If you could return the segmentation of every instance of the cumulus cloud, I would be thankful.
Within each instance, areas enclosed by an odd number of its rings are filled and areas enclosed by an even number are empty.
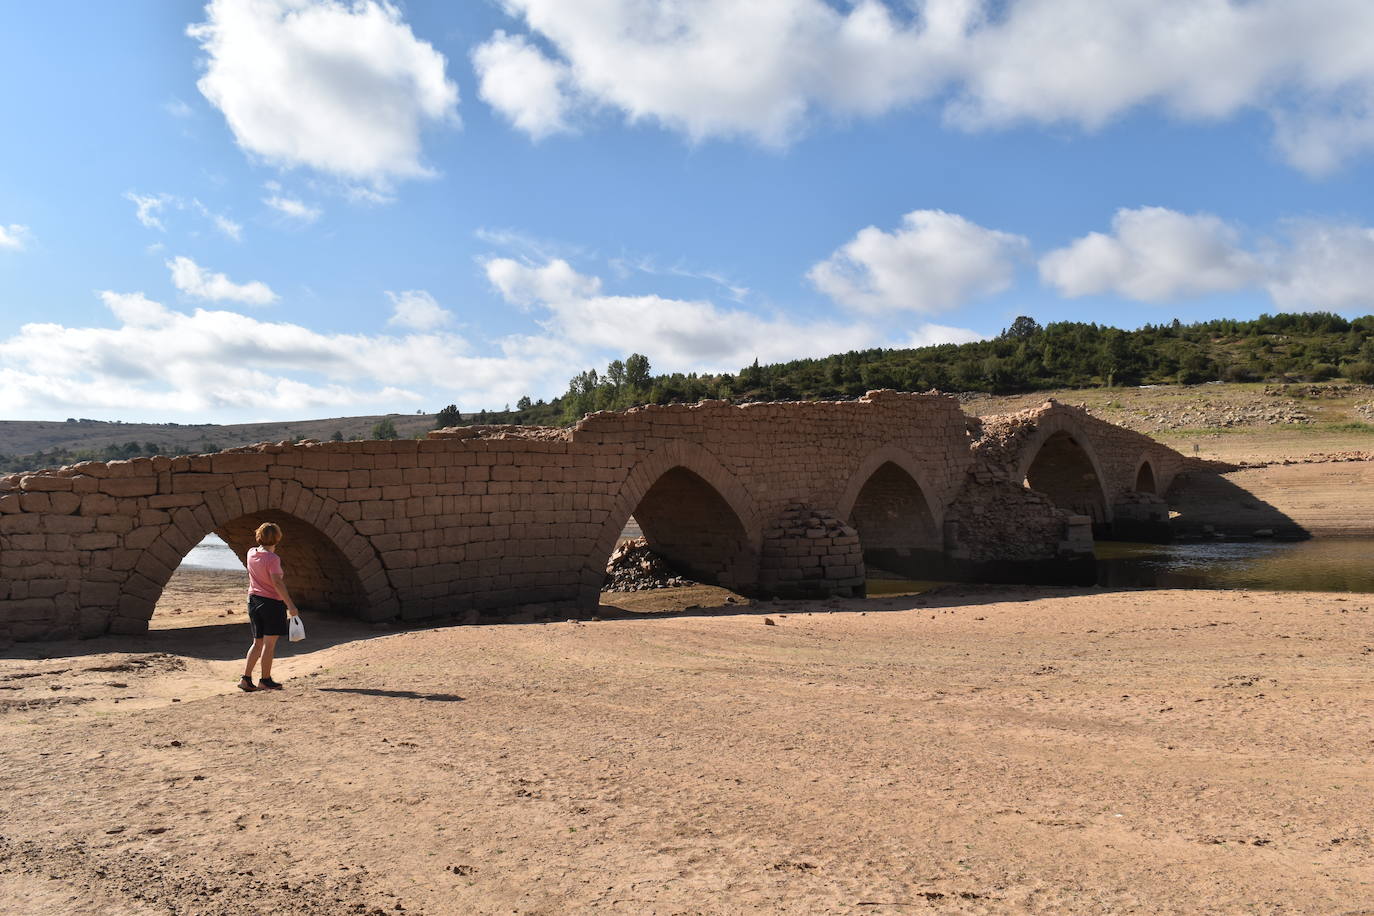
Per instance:
[[[551,259],[542,266],[534,266],[508,258],[492,258],[485,262],[485,271],[489,281],[508,302],[522,306],[595,296],[601,288],[601,279],[578,274],[567,261],[560,258]]]
[[[1319,173],[1374,147],[1374,56],[1368,53],[1368,35],[1374,32],[1374,6],[1363,0],[1113,0],[926,0],[921,4],[882,0],[863,0],[841,5],[819,0],[692,0],[678,4],[632,0],[504,0],[505,8],[555,53],[547,55],[526,36],[497,32],[473,53],[484,98],[520,129],[539,136],[564,127],[573,111],[606,108],[634,121],[652,120],[694,138],[744,136],[773,145],[788,143],[818,114],[842,117],[879,114],[917,102],[942,99],[948,121],[972,130],[1021,123],[1066,123],[1093,129],[1139,106],[1154,106],[1185,120],[1213,120],[1256,109],[1274,117],[1280,150],[1298,167]]]
[[[259,281],[253,281],[243,284],[235,283],[222,273],[215,273],[201,267],[189,257],[178,256],[166,262],[174,286],[181,292],[194,298],[220,302],[236,302],[248,305],[267,305],[276,301],[278,297],[267,285]]]
[[[1041,279],[1066,297],[1110,293],[1145,302],[1167,302],[1186,297],[1251,289],[1264,290],[1281,309],[1350,309],[1374,306],[1374,230],[1354,225],[1313,220],[1287,221],[1276,235],[1245,246],[1240,228],[1209,214],[1185,214],[1159,207],[1117,210],[1109,233],[1093,232],[1043,256],[1039,263]]]
[[[445,74],[446,60],[431,44],[416,37],[396,6],[380,0],[213,0],[205,7],[206,21],[187,28],[206,54],[204,74],[197,84],[203,96],[222,112],[241,149],[270,163],[284,167],[305,166],[349,180],[384,185],[390,180],[431,175],[421,158],[421,130],[426,124],[456,121],[459,89]]]
[[[378,335],[321,333],[293,323],[261,321],[235,312],[201,309],[188,313],[169,308],[138,293],[100,293],[117,327],[69,327],[54,323],[29,323],[0,343],[0,398],[12,415],[40,417],[80,410],[87,416],[105,411],[124,418],[135,404],[156,420],[175,412],[197,417],[293,417],[314,409],[357,410],[431,406],[436,403],[502,403],[534,390],[548,390],[566,380],[569,365],[578,365],[572,351],[555,341],[515,336],[498,341],[492,355],[474,355],[467,340],[447,332]]]
[[[937,210],[917,210],[904,215],[901,227],[890,233],[873,226],[860,230],[855,237],[809,270],[807,277],[821,291],[844,306],[871,313],[902,310],[932,313],[954,309],[973,299],[993,295],[1011,286],[1016,261],[1030,248],[1024,237],[985,228],[957,215]]]
[[[1265,288],[1279,307],[1286,309],[1312,308],[1335,310],[1369,309],[1374,306],[1374,228],[1303,220],[1290,222],[1286,226],[1288,246],[1271,245],[1269,255],[1271,267]]]
[[[1137,209],[1119,209],[1113,217],[1111,234],[1093,232],[1043,257],[1039,264],[1042,279],[1064,295],[1071,297],[1110,291],[1138,301],[1160,301],[1239,289],[1253,284],[1260,276],[1262,265],[1239,245],[1239,230],[1210,214],[1185,214],[1159,207],[1145,207]]]
[[[33,322],[0,341],[0,400],[14,417],[78,415],[129,417],[130,405],[139,405],[149,420],[182,414],[200,421],[297,417],[312,410],[349,411],[426,407],[452,402],[474,405],[514,402],[523,395],[550,396],[561,392],[572,372],[635,352],[646,353],[659,371],[735,371],[757,358],[767,362],[851,348],[920,345],[974,339],[972,331],[930,324],[891,338],[887,325],[793,318],[721,307],[709,301],[604,294],[600,278],[580,273],[567,262],[491,259],[485,267],[497,292],[531,310],[532,332],[512,334],[487,342],[480,353],[470,341],[448,329],[456,320],[425,291],[390,292],[392,334],[327,334],[287,321],[265,321],[240,313],[210,308],[181,311],[137,293],[101,292],[115,327],[71,327],[52,322]],[[186,259],[199,281],[206,273]]]
[[[604,295],[600,278],[580,274],[561,258],[537,265],[507,259],[491,259],[486,264],[488,280],[507,301],[524,306],[537,305],[544,311],[538,319],[550,338],[568,343],[591,362],[596,356],[622,356],[633,351],[643,353],[662,371],[736,371],[756,358],[768,362],[881,345],[895,346],[879,328],[863,323],[824,321],[800,321],[781,315],[763,315],[748,310],[723,308],[707,300],[682,300],[653,295]],[[931,342],[943,342],[973,334],[959,329],[927,326],[917,333],[926,333]]]
[[[287,217],[305,223],[313,222],[319,218],[322,213],[321,209],[308,205],[300,200],[279,195],[273,195],[264,199],[263,203]]]
[[[481,98],[503,115],[515,126],[537,140],[554,133],[568,130],[568,113],[572,103],[568,87],[569,74],[566,66],[552,61],[522,36],[509,36],[498,30],[491,39],[473,51],[472,59],[480,81],[479,92]]]
[[[30,237],[29,227],[19,224],[12,224],[8,225],[0,224],[0,249],[23,250],[26,246]]]
[[[387,324],[419,330],[433,330],[451,323],[453,317],[451,313],[441,307],[431,294],[423,290],[412,290],[398,293],[389,291],[385,293],[393,304],[393,313]]]

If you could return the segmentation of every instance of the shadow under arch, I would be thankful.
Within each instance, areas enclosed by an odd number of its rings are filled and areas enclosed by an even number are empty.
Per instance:
[[[629,473],[596,537],[580,577],[579,604],[585,609],[597,608],[610,554],[630,517],[634,516],[651,548],[671,564],[697,579],[736,589],[751,589],[757,582],[763,523],[750,494],[733,474],[711,453],[696,443],[680,441],[663,446],[641,460]]]
[[[1156,476],[1151,462],[1148,457],[1142,457],[1135,474],[1134,491],[1154,495],[1159,495]]]
[[[386,619],[396,613],[395,595],[376,550],[349,522],[338,515],[326,501],[293,482],[281,487],[228,487],[205,494],[200,505],[171,510],[171,523],[150,543],[126,581],[117,616],[120,631],[145,630],[165,586],[190,550],[211,532],[221,537],[243,562],[257,525],[269,520],[283,527],[284,537],[280,551],[293,599],[304,610],[322,610],[368,620]]]
[[[1024,481],[1027,487],[1048,496],[1057,507],[1075,514],[1091,516],[1095,531],[1105,533],[1112,521],[1113,513],[1101,464],[1090,441],[1083,431],[1068,419],[1052,415],[1041,419],[1035,434],[1023,448],[1015,479]]]
[[[885,570],[912,578],[932,578],[940,576],[943,567],[942,506],[930,500],[930,488],[921,484],[922,474],[910,454],[890,444],[870,453],[852,476],[837,506],[837,515],[857,530],[866,568]]]
[[[889,463],[905,473],[920,490],[930,515],[931,522],[938,533],[943,522],[945,507],[940,501],[931,499],[932,490],[923,472],[910,453],[894,445],[885,445],[868,454],[853,473],[836,506],[837,517],[848,520],[862,491],[874,474]]]

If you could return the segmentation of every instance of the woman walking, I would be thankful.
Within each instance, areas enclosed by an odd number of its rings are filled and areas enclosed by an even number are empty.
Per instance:
[[[280,690],[283,686],[271,678],[271,671],[277,639],[288,633],[288,616],[295,617],[299,613],[285,586],[282,562],[275,552],[282,539],[281,528],[270,521],[259,526],[255,534],[257,546],[248,551],[246,561],[250,581],[248,610],[253,639],[246,661],[246,669],[238,684],[239,689],[250,692],[260,689]],[[252,679],[253,669],[261,660],[261,677],[255,687]]]

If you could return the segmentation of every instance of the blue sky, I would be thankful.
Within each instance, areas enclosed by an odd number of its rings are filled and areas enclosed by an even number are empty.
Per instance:
[[[544,0],[388,4],[363,0],[143,0],[121,4],[55,3],[0,6],[0,308],[0,417],[231,422],[460,407],[473,410],[559,394],[572,374],[637,350],[659,370],[710,371],[853,348],[967,340],[996,333],[1018,315],[1123,325],[1316,308],[1357,316],[1374,308],[1374,6],[1362,0],[1119,0],[917,1]]]

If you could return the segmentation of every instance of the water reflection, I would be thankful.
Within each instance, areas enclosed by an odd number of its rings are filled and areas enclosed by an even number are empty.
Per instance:
[[[1112,587],[1207,588],[1247,588],[1284,591],[1374,592],[1374,538],[1335,538],[1290,542],[1261,541],[1155,545],[1112,542],[1100,542],[1096,545],[1098,584]]]
[[[243,564],[226,543],[214,534],[210,534],[188,553],[183,562],[183,566],[195,568],[243,571]]]

